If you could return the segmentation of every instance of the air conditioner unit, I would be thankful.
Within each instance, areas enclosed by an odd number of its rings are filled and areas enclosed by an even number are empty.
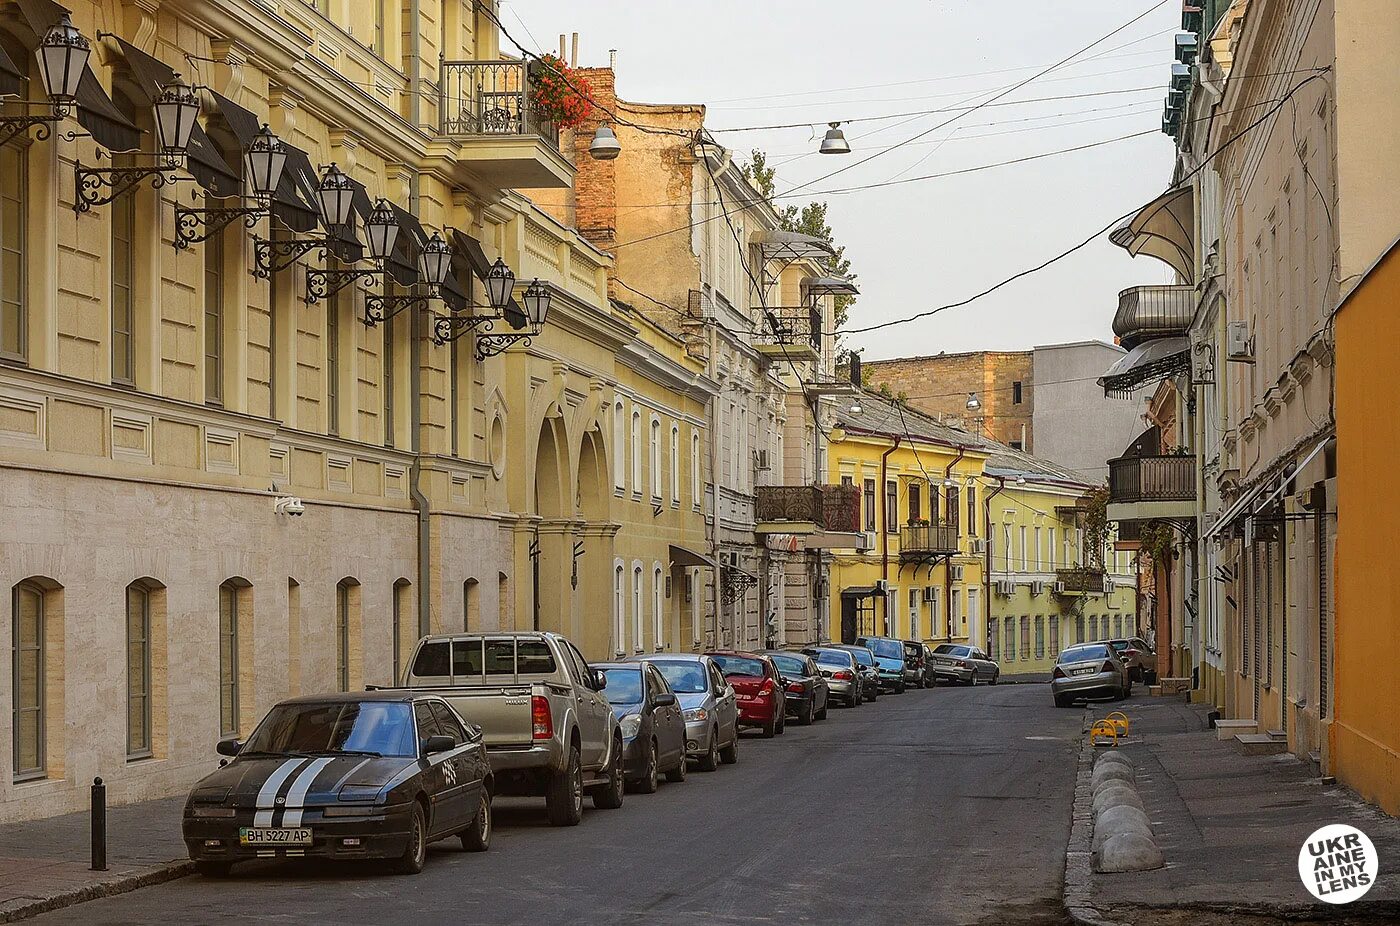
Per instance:
[[[952,582],[959,582],[963,581],[964,575],[964,566],[955,564],[950,566],[950,577]]]
[[[867,551],[874,550],[877,545],[877,533],[869,531],[861,532],[861,545],[859,549],[862,551]]]
[[[1053,586],[1053,593],[1057,595],[1064,595],[1066,592],[1066,584],[1061,581],[1056,581]]]
[[[984,555],[986,552],[986,541],[982,538],[972,538],[970,542],[970,550],[973,555]]]
[[[756,464],[757,471],[768,471],[770,468],[768,449],[760,449],[755,452]]]
[[[1042,595],[1045,591],[1046,585],[1046,581],[1032,581],[1030,585],[1031,589],[1031,595],[1034,597]]]
[[[1226,355],[1228,360],[1240,362],[1254,362],[1254,343],[1249,331],[1248,323],[1244,321],[1232,321],[1227,325],[1226,342]]]

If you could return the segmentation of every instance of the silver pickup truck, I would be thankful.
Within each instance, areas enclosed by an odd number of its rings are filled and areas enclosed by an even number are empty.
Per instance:
[[[408,663],[402,686],[439,695],[453,705],[466,719],[481,727],[498,795],[544,796],[551,825],[576,825],[582,820],[584,791],[591,793],[595,807],[609,809],[622,806],[624,789],[622,735],[616,718],[603,691],[605,680],[563,635],[541,632],[430,635],[420,640]]]

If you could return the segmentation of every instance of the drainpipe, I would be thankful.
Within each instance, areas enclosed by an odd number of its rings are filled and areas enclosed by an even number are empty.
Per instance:
[[[712,572],[714,611],[712,621],[712,645],[718,649],[724,645],[720,637],[720,611],[723,606],[723,569],[720,559],[720,523],[718,497],[719,462],[718,457],[719,423],[719,409],[718,394],[710,398],[709,428],[709,454],[711,471],[710,526],[711,554],[716,565]],[[717,365],[718,349],[718,338],[714,324],[708,324],[709,336],[709,351],[708,366],[713,371]]]
[[[948,555],[945,572],[945,595],[947,618],[946,622],[947,632],[945,639],[951,643],[952,637],[952,618],[953,614],[952,601],[952,555]],[[966,447],[959,445],[957,449],[957,455],[945,468],[945,484],[951,477],[951,473],[957,464],[965,457]],[[958,513],[955,509],[954,512],[950,512],[946,520],[951,523]],[[955,536],[955,547],[957,543],[957,537]],[[946,505],[946,491],[944,495]]]
[[[887,459],[901,444],[902,436],[895,436],[891,447],[882,453],[880,461],[879,498],[883,499],[880,506],[884,523],[877,525],[881,539],[881,571],[882,579],[887,588],[889,558],[888,541],[889,532],[888,527],[889,521],[887,508],[888,504],[887,485]],[[881,598],[883,598],[883,608],[887,632],[890,624],[888,588]],[[872,627],[872,635],[881,635],[876,627]]]
[[[984,583],[985,587],[984,596],[986,604],[986,617],[989,624],[994,627],[999,625],[993,622],[992,605],[993,600],[992,583],[993,556],[991,507],[992,501],[1005,487],[1005,478],[997,477],[998,486],[984,497],[984,522],[985,526],[984,535],[986,542],[984,546]],[[990,630],[989,637],[984,642],[989,650],[991,647]]]
[[[410,122],[415,129],[421,128],[421,33],[419,25],[422,21],[421,16],[421,0],[409,0],[409,22],[413,24],[410,53],[409,55],[410,71],[409,75],[411,91],[409,95],[410,111]],[[444,50],[440,50],[440,59]],[[438,86],[443,87],[441,80]]]
[[[420,431],[421,423],[420,384],[421,380],[420,365],[421,342],[420,337],[420,312],[410,311],[410,338],[411,350],[410,371],[411,447],[413,458],[410,473],[410,494],[417,516],[417,541],[418,625],[420,637],[431,633],[430,619],[429,504],[420,487],[421,474]]]

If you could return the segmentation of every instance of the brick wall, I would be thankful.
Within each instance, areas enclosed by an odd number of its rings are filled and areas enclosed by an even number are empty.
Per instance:
[[[1003,352],[981,351],[864,362],[863,371],[868,386],[876,390],[886,384],[893,395],[904,393],[911,407],[954,424],[953,418],[970,430],[977,429],[979,416],[982,434],[1004,442],[1024,441],[1024,449],[1033,450],[1032,417],[1033,413],[1032,352]],[[975,393],[982,405],[978,411],[970,412],[966,406],[969,393]],[[1015,385],[1020,382],[1020,403],[1016,402]]]

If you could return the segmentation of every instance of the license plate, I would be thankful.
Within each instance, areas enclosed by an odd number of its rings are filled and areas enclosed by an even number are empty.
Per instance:
[[[937,661],[939,665],[951,665],[954,663],[950,660],[946,659],[939,659]]]
[[[1086,667],[1084,668],[1080,668],[1073,670],[1073,674],[1078,675],[1084,675],[1093,674],[1097,671],[1095,667]]]
[[[240,844],[244,846],[308,846],[312,844],[312,833],[309,827],[292,828],[242,827],[239,832]]]

